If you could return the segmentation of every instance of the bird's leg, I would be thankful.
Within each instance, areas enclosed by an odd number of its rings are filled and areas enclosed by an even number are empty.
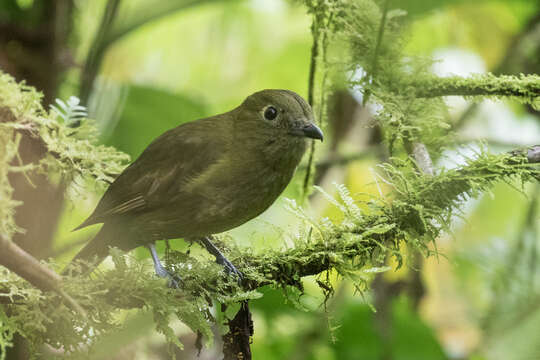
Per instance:
[[[243,274],[238,270],[236,268],[221,252],[215,245],[211,242],[210,237],[204,237],[199,240],[204,246],[207,250],[209,252],[216,258],[216,262],[224,267],[227,273],[236,275],[238,277],[238,281],[241,282],[243,279]]]
[[[154,243],[147,246],[151,254],[154,265],[154,270],[155,268],[156,275],[162,278],[168,278],[170,287],[179,288],[179,278],[173,275],[167,271],[161,263],[157,254]]]

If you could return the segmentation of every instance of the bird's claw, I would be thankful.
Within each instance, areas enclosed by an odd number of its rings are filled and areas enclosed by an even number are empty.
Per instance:
[[[168,287],[178,289],[180,286],[181,278],[177,275],[172,273],[167,270],[160,264],[159,266],[155,266],[155,272],[158,277],[162,278],[166,278],[168,281]]]
[[[178,289],[180,288],[181,278],[177,275],[170,272],[164,269],[162,270],[165,270],[159,273],[156,272],[159,277],[168,279],[167,280],[167,286],[170,288]]]
[[[181,278],[179,276],[168,273],[168,277],[167,275],[168,281],[168,287],[170,288],[179,289],[180,287]]]
[[[227,275],[231,275],[231,274],[237,277],[238,283],[241,284],[244,279],[244,274],[237,269],[227,258],[223,257],[217,261],[224,267],[224,268]]]
[[[217,263],[223,266],[227,275],[234,274],[237,278],[239,286],[241,285],[244,279],[243,273],[238,270],[221,252],[212,242],[210,237],[203,237],[200,241],[205,248],[215,257]]]

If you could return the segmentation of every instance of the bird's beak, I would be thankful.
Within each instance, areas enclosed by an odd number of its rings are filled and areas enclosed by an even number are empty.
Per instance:
[[[298,129],[295,129],[289,133],[293,135],[306,137],[323,141],[323,134],[319,127],[312,123],[310,123]]]

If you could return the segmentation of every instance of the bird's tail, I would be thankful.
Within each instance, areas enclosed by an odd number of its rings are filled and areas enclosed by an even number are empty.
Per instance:
[[[114,241],[113,228],[110,224],[104,224],[100,230],[92,240],[84,246],[66,267],[62,272],[62,276],[69,273],[81,274],[85,274],[89,273],[103,261],[109,255],[109,246],[111,246]],[[79,266],[74,266],[76,264]]]

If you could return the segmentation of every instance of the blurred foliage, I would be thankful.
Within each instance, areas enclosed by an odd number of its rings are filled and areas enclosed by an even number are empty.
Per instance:
[[[14,206],[18,205],[11,200],[11,187],[7,178],[9,172],[47,171],[53,176],[60,176],[68,181],[79,178],[90,178],[102,183],[110,182],[120,173],[130,157],[112,148],[96,144],[97,140],[95,128],[90,122],[86,122],[81,126],[75,128],[71,127],[73,121],[85,114],[84,109],[79,106],[77,100],[66,103],[59,101],[61,109],[53,107],[50,113],[43,109],[40,103],[41,94],[33,88],[26,85],[16,83],[12,77],[0,71],[0,106],[3,120],[0,124],[2,131],[2,147],[4,156],[2,164],[3,183],[2,190],[5,194],[2,198],[2,207],[6,212],[2,214],[2,233],[10,237],[17,228],[13,219]],[[49,155],[38,164],[21,164],[17,154],[18,144],[21,138],[23,132],[39,138],[43,146],[47,148]],[[11,163],[14,159],[19,161],[18,166]]]
[[[252,302],[257,310],[255,317],[257,321],[254,348],[254,359],[281,359],[285,358],[298,359],[380,359],[385,347],[392,348],[396,359],[447,359],[430,329],[423,322],[404,297],[395,300],[392,305],[392,320],[396,325],[393,331],[399,334],[392,343],[387,343],[373,330],[377,325],[373,309],[357,298],[351,297],[341,300],[333,311],[333,321],[338,327],[335,331],[336,341],[332,342],[327,328],[326,315],[318,313],[298,313],[294,308],[283,304],[281,295],[277,292],[264,291],[261,299]]]
[[[527,221],[529,210],[538,205],[538,195],[527,186],[522,189],[531,199],[519,194],[507,184],[499,184],[477,200],[460,199],[461,214],[448,209],[424,223],[411,222],[414,229],[432,229],[432,237],[419,244],[426,251],[442,254],[423,270],[428,290],[424,304],[418,313],[404,294],[391,302],[392,338],[383,339],[376,314],[361,298],[353,296],[353,286],[345,286],[343,298],[325,299],[317,283],[318,279],[338,292],[343,279],[336,280],[335,273],[302,279],[304,294],[278,287],[263,287],[261,299],[251,301],[255,319],[254,358],[275,359],[380,359],[386,348],[391,348],[395,359],[451,358],[512,359],[538,358],[538,270],[535,257],[538,252],[538,214]],[[372,170],[376,163],[372,157],[349,164],[344,171],[347,175],[333,180],[348,186],[363,217],[380,218],[368,200],[377,199],[380,186],[388,202],[383,209],[407,209],[418,220],[440,210],[438,195],[445,195],[445,175],[430,183],[416,177],[402,145],[405,141],[424,141],[436,161],[441,154],[442,164],[464,161],[457,153],[471,151],[452,143],[470,129],[450,131],[462,109],[446,99],[416,99],[413,91],[396,96],[390,86],[432,75],[437,50],[457,49],[462,52],[455,62],[466,70],[474,65],[462,53],[474,55],[480,64],[480,71],[496,68],[514,38],[539,10],[537,1],[481,1],[473,3],[456,0],[409,1],[391,2],[381,43],[377,39],[385,1],[325,1],[326,10],[337,14],[328,25],[328,47],[322,72],[327,72],[326,87],[352,84],[360,101],[367,98],[383,128],[386,144],[397,158],[387,178]],[[158,133],[186,121],[227,110],[239,103],[245,95],[261,88],[289,88],[306,96],[310,46],[309,17],[299,4],[274,1],[249,1],[207,2],[156,18],[115,40],[108,48],[89,104],[90,115],[96,118],[105,142],[135,157]],[[149,301],[143,316],[119,311],[94,328],[103,330],[111,354],[123,346],[151,349],[154,320],[171,341],[187,331],[170,320],[177,316],[211,336],[207,324],[198,316],[189,323],[189,310],[202,314],[195,306],[214,311],[201,297],[183,308],[187,313],[177,314],[167,299],[171,297],[163,283],[151,278],[148,269],[138,271],[140,263],[130,262],[127,270],[106,271],[84,286],[74,281],[73,292],[89,294],[79,300],[86,305],[98,304],[95,315],[113,309],[99,295],[100,286],[122,289],[116,294],[132,293]],[[9,318],[0,314],[1,346],[8,344],[11,332],[25,324],[28,337],[35,335],[50,342],[69,340],[70,323],[51,307],[52,317],[44,319],[37,301],[44,296],[10,274],[1,274],[2,281],[16,281],[21,297],[36,300],[27,304],[28,316]],[[252,247],[253,253],[273,253],[267,249],[295,248],[295,241],[282,237],[293,230],[273,227],[267,223],[285,227],[298,221],[276,205],[259,219],[232,232],[237,243]],[[91,45],[106,1],[76,1],[76,30],[70,41],[76,64],[82,63]],[[503,102],[509,124],[502,140],[516,134],[523,139],[539,138],[538,117],[527,117],[520,106]],[[119,11],[119,25],[150,17],[166,6],[181,6],[182,1],[158,2],[124,1]],[[30,25],[42,2],[35,0],[25,7],[14,1],[0,2],[0,20]],[[67,206],[56,243],[60,247],[70,239],[65,233],[92,209],[92,201]],[[480,127],[482,137],[491,137],[498,118],[496,112],[482,112],[468,121]],[[349,213],[351,205],[338,200],[338,206],[311,209],[335,222],[351,220],[338,209],[341,205]],[[77,93],[79,68],[69,70],[59,95],[65,99]],[[2,221],[16,210],[8,189],[2,181]],[[452,239],[440,235],[436,248],[428,243],[439,234],[437,227],[451,222]],[[55,161],[59,173],[70,172],[73,156]],[[285,195],[299,200],[298,184],[303,176],[301,171]],[[3,164],[17,156],[14,142],[1,153]],[[110,180],[102,167],[91,167],[88,174]],[[48,334],[45,328],[52,319],[64,331]],[[31,88],[25,89],[33,97],[25,108],[33,108],[38,96]],[[230,245],[234,261],[246,248]],[[79,186],[77,191],[97,201],[93,188],[86,192]],[[512,143],[489,147],[497,152],[516,145]],[[344,81],[330,76],[344,71],[351,76]],[[319,1],[311,1],[311,15],[319,11]],[[359,194],[371,180],[371,195]],[[479,157],[498,166],[499,158]],[[212,263],[203,274],[219,271]],[[356,149],[354,141],[341,145],[348,149]],[[0,99],[19,93],[11,88]],[[120,283],[123,276],[133,280],[131,285]],[[404,200],[392,189],[411,196]],[[302,224],[300,235],[311,236]],[[402,271],[415,271],[408,262]],[[125,336],[139,339],[136,346]],[[11,220],[5,229],[16,230]],[[326,148],[322,148],[318,156],[324,159]],[[45,301],[53,305],[59,302],[56,298]],[[73,130],[61,127],[60,135]],[[57,151],[68,150],[69,141]],[[117,172],[125,158],[118,158]],[[110,83],[114,91],[99,84]],[[86,336],[89,326],[78,335]],[[179,273],[192,273],[181,267]]]
[[[197,101],[189,98],[153,88],[133,85],[128,88],[123,110],[108,137],[108,143],[136,158],[152,140],[167,130],[185,122],[210,115],[206,110],[204,105]],[[133,132],[132,128],[144,129],[144,132]]]
[[[406,247],[429,255],[428,243],[434,241],[441,231],[447,229],[451,216],[466,196],[475,196],[487,190],[495,181],[519,177],[523,183],[538,175],[535,165],[528,165],[523,154],[490,155],[478,154],[477,158],[469,160],[461,169],[444,171],[434,176],[420,176],[404,160],[384,165],[386,181],[394,189],[394,198],[390,204],[383,199],[370,199],[368,209],[361,209],[344,185],[336,185],[338,198],[334,198],[319,188],[330,202],[342,212],[341,222],[333,222],[329,219],[314,220],[290,199],[289,210],[306,223],[303,230],[292,238],[295,247],[287,251],[267,251],[259,254],[248,249],[232,248],[227,256],[242,269],[252,289],[269,284],[292,292],[288,299],[299,308],[304,307],[297,296],[305,290],[300,278],[333,269],[343,278],[351,281],[361,294],[368,286],[368,281],[373,274],[388,270],[384,265],[385,259],[393,257],[401,267],[403,255],[401,249]],[[131,264],[117,251],[113,251],[114,270],[98,274],[92,281],[84,280],[85,275],[68,276],[63,289],[91,314],[86,317],[72,311],[66,306],[58,307],[59,300],[53,293],[29,297],[23,282],[13,274],[6,272],[3,291],[15,304],[7,306],[2,315],[10,314],[8,331],[2,341],[3,346],[9,345],[14,328],[30,342],[34,354],[38,354],[42,343],[74,353],[80,352],[79,344],[88,338],[91,342],[105,336],[118,326],[114,315],[122,308],[141,307],[152,310],[157,330],[164,334],[169,342],[182,347],[169,324],[170,318],[174,315],[195,332],[199,332],[209,343],[213,337],[208,321],[213,319],[210,310],[213,298],[222,305],[260,297],[260,293],[240,289],[234,279],[215,277],[223,271],[216,264],[201,262],[184,253],[171,251],[168,258],[173,271],[182,277],[182,292],[164,288],[162,282],[151,281],[152,275],[144,270],[143,263],[136,262]],[[54,116],[42,113],[50,117],[46,123],[50,126],[39,129],[36,135],[43,138],[50,152],[57,151],[57,142],[49,140],[49,128],[53,127],[60,134],[72,124],[52,120]],[[9,105],[8,109],[33,100],[34,111],[41,111],[33,93],[26,94],[7,75],[4,88],[12,91],[22,101]],[[72,151],[83,146],[91,146],[86,139],[77,139],[76,132],[64,140],[60,159],[72,159]],[[93,165],[95,151],[104,146],[89,147],[86,153],[75,153],[82,159],[75,162],[88,166],[87,176],[104,179]],[[328,301],[333,291],[333,285],[328,277],[317,280]],[[105,149],[109,158],[100,161],[113,162],[118,155],[111,149]],[[59,102],[67,113],[75,113],[67,104]],[[77,102],[71,100],[69,104],[79,110]],[[5,125],[16,127],[17,121]],[[76,129],[84,129],[84,123]]]

